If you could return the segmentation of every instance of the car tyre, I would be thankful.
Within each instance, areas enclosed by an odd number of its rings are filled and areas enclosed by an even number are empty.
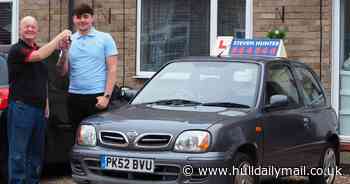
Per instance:
[[[235,156],[233,162],[234,167],[240,169],[238,170],[243,172],[242,175],[235,175],[233,178],[233,184],[258,184],[258,177],[253,175],[248,175],[248,168],[250,168],[254,166],[254,163],[250,156],[244,153],[242,153],[238,152]],[[247,168],[246,169],[246,170],[243,169]],[[237,174],[236,172],[235,174]]]
[[[330,146],[328,146],[323,153],[321,158],[319,168],[323,168],[322,169],[327,172],[322,175],[311,176],[309,177],[310,183],[311,184],[333,184],[335,180],[337,163],[336,153],[334,147]]]

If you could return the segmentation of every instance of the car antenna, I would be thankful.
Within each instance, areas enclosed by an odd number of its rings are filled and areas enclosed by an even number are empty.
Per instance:
[[[223,55],[224,50],[220,52],[217,56],[219,58],[221,58],[222,53]]]

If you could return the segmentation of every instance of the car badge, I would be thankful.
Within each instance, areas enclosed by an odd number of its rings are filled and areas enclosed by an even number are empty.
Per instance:
[[[130,131],[132,132],[127,132],[126,134],[129,139],[134,139],[137,135],[138,137],[138,133],[135,131]]]

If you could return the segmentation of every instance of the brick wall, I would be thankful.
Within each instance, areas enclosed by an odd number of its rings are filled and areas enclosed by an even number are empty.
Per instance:
[[[266,33],[274,27],[283,27],[289,29],[286,42],[287,53],[290,58],[300,60],[310,65],[319,74],[322,69],[322,80],[325,84],[328,93],[330,92],[331,72],[331,61],[330,57],[331,53],[331,0],[323,0],[323,36],[322,63],[320,66],[320,29],[319,10],[320,0],[254,0],[254,36],[259,37],[264,37]],[[102,31],[111,33],[118,44],[119,53],[118,74],[117,81],[120,86],[122,84],[123,68],[123,63],[126,63],[125,68],[126,79],[125,84],[134,87],[139,87],[143,84],[143,80],[131,78],[136,75],[136,18],[137,0],[125,0],[125,10],[124,12],[123,5],[124,0],[76,0],[76,4],[84,2],[94,6],[96,19],[96,28]],[[49,40],[61,30],[68,27],[68,0],[28,0],[24,1],[20,1],[20,17],[27,15],[34,15],[39,21],[40,30],[39,37],[39,42],[44,43]],[[284,5],[285,7],[285,22],[282,23],[278,10]],[[125,23],[122,16],[125,11]],[[125,34],[124,31],[124,23],[125,25]]]
[[[122,77],[123,75],[123,63],[126,63],[125,67],[126,69],[125,73],[126,75],[125,85],[135,87],[140,87],[144,81],[131,78],[136,75],[136,4],[137,0],[125,0],[125,12],[123,8],[123,0],[76,0],[75,3],[77,5],[83,2],[87,3],[94,7],[95,11],[95,25],[98,30],[111,33],[111,34],[117,43],[119,53],[118,60],[118,74],[117,81],[118,85],[122,85],[123,81]],[[34,16],[38,21],[40,30],[38,38],[38,42],[42,44],[46,43],[62,30],[68,28],[68,0],[28,0],[24,1],[20,1],[20,18],[29,15]],[[125,13],[125,35],[124,32],[124,11]]]
[[[119,56],[117,80],[118,85],[122,85],[123,81],[123,63],[125,63],[125,85],[133,87],[141,87],[143,81],[138,80],[131,78],[136,75],[136,10],[136,4],[137,0],[125,0],[125,11],[123,8],[123,4],[124,0],[101,0],[97,1],[95,0],[93,5],[95,10],[96,29],[103,31],[111,33],[114,38],[117,42],[118,46]],[[77,0],[76,3],[83,2],[82,0]]]
[[[320,66],[320,7],[320,0],[259,0],[254,0],[254,36],[259,37],[265,36],[268,31],[275,27],[284,28],[288,28],[288,33],[286,41],[286,47],[288,55],[291,59],[296,59],[306,63],[312,67],[318,75],[321,73],[321,78],[326,88],[328,94],[330,94],[331,80],[331,36],[332,22],[331,15],[332,17],[331,0],[323,0],[323,28],[322,63]],[[282,6],[285,6],[285,21],[282,23],[280,11]]]

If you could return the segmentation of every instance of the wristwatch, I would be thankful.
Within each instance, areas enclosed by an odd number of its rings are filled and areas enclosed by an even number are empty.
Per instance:
[[[110,99],[111,95],[110,97],[110,94],[105,94],[104,97],[108,99]]]

